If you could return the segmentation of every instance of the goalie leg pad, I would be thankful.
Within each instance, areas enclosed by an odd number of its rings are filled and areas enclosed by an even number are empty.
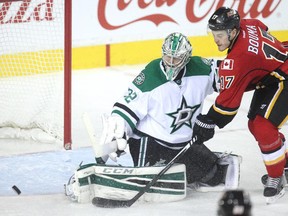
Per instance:
[[[126,167],[99,165],[92,164],[79,168],[75,173],[75,181],[72,188],[73,192],[71,197],[79,203],[84,203],[91,202],[95,196],[110,199],[130,199],[132,198],[164,168],[163,166],[155,167]],[[174,164],[138,201],[152,202],[175,201],[183,199],[186,197],[186,169],[184,164]]]
[[[221,159],[220,157],[219,164],[222,165],[228,165],[227,170],[225,178],[225,189],[229,189],[228,190],[232,189],[236,189],[239,187],[240,173],[240,165],[242,161],[242,156],[230,154],[226,156],[224,155]]]
[[[242,161],[242,157],[238,155],[222,153],[217,153],[217,152],[214,154],[218,155],[219,159],[217,163],[219,168],[219,166],[225,167],[226,171],[224,172],[223,173],[222,179],[223,179],[218,185],[212,186],[202,182],[197,182],[190,185],[188,186],[198,191],[203,192],[216,191],[220,191],[237,189],[239,187],[240,173],[240,165]]]
[[[164,167],[163,166],[147,167],[105,167],[97,166],[96,177],[98,178],[98,182],[95,186],[98,188],[95,191],[96,196],[111,199],[111,198],[118,199],[131,199],[144,187],[159,173],[161,172]],[[152,202],[164,202],[175,201],[183,199],[186,197],[186,170],[184,164],[175,164],[139,199],[139,201]]]
[[[185,154],[179,161],[180,162],[186,164],[187,172],[187,180],[188,184],[200,181],[200,180],[211,172],[215,171],[215,166],[218,160],[218,157],[203,144],[204,145],[193,145],[189,148]]]
[[[96,164],[88,164],[82,166],[71,176],[66,185],[64,185],[65,193],[66,196],[71,200],[75,202],[83,203],[87,203],[91,201],[95,196],[91,178],[94,174],[95,172],[94,165]],[[85,179],[85,182],[81,182],[82,179]]]

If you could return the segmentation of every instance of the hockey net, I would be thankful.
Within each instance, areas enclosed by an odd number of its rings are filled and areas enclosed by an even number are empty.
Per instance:
[[[64,100],[70,100],[64,93],[65,85],[69,85],[70,80],[65,79],[64,71],[70,68],[65,66],[65,52],[67,44],[64,39],[65,29],[64,15],[65,11],[65,0],[0,0],[0,99],[0,138],[10,138],[31,139],[40,142],[63,142],[66,149],[70,149],[71,138],[71,134],[66,137],[66,142],[64,136],[65,132],[64,121],[71,121],[70,117],[64,118],[65,115],[69,115],[70,107],[64,107]],[[71,66],[70,71],[66,72],[71,74]]]

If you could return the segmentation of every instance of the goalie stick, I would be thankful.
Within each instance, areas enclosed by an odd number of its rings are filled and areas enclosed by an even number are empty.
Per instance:
[[[105,164],[105,162],[102,158],[101,156],[103,156],[102,150],[98,144],[97,143],[96,136],[94,132],[94,128],[91,121],[89,116],[87,112],[85,112],[84,114],[83,112],[82,119],[83,121],[89,136],[92,146],[93,149],[96,157],[95,158],[97,164]]]
[[[153,186],[162,175],[165,174],[168,169],[180,158],[192,145],[195,141],[194,139],[194,141],[190,141],[171,161],[156,175],[154,177],[150,182],[135,195],[132,199],[128,200],[117,200],[104,198],[98,197],[94,197],[92,201],[93,205],[97,206],[98,207],[110,208],[129,207],[133,205],[143,194],[149,190],[151,186]]]
[[[97,164],[105,164],[105,161],[107,160],[109,154],[113,152],[116,152],[118,157],[119,156],[125,151],[121,151],[117,149],[117,146],[107,144],[105,147],[105,148],[98,143],[100,142],[97,142],[94,128],[90,117],[87,112],[84,112],[82,115],[82,119],[83,121],[89,136],[95,156],[96,156],[95,159]],[[106,159],[102,159],[106,157]]]

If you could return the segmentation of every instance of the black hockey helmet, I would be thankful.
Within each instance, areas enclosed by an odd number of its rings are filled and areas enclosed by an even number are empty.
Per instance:
[[[227,7],[220,7],[213,13],[208,22],[208,26],[212,31],[215,30],[220,30],[235,29],[233,28],[239,29],[240,27],[240,17],[238,11]]]
[[[239,216],[251,216],[251,210],[252,206],[249,195],[245,192],[242,190],[228,190],[223,193],[223,194],[218,203],[218,207],[217,216],[234,216],[238,215]]]

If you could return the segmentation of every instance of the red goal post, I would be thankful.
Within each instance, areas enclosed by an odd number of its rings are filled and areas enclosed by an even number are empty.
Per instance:
[[[0,113],[0,138],[11,138],[30,139],[42,142],[63,142],[65,150],[71,149],[72,142],[71,125],[71,81],[72,23],[72,0],[0,0]]]

